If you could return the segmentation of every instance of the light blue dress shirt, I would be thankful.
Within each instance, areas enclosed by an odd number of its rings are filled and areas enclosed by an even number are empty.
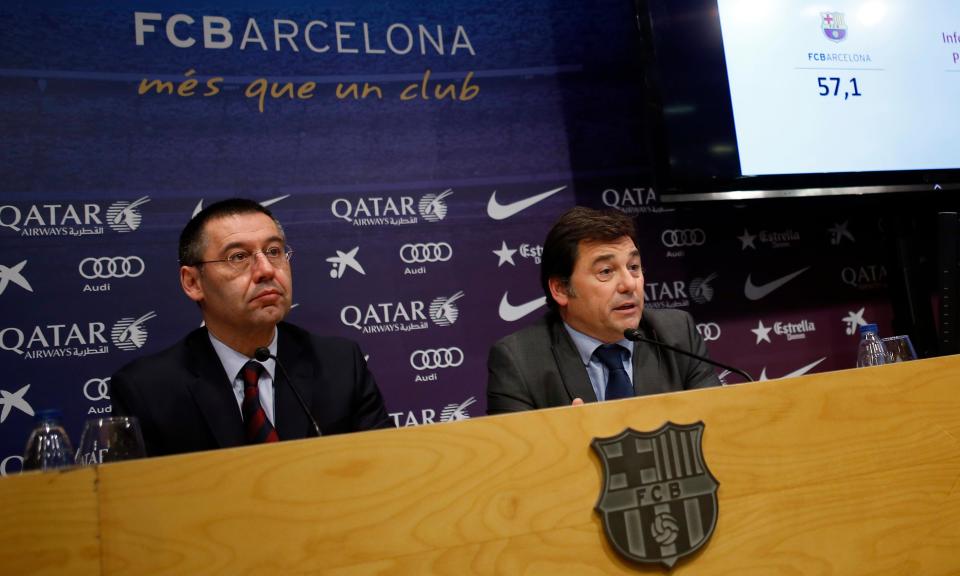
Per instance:
[[[605,343],[576,330],[564,322],[564,326],[571,338],[585,367],[598,401],[604,401],[606,385],[608,380],[608,369],[594,356],[594,352],[597,348]],[[615,343],[627,350],[629,354],[622,355],[625,369],[629,378],[633,383],[633,369],[632,356],[634,349],[634,342],[623,339]]]
[[[209,338],[222,364],[227,375],[233,377],[233,389],[238,405],[238,409],[242,410],[243,393],[244,385],[240,372],[244,365],[252,359],[234,350],[218,339],[208,330]],[[274,404],[274,390],[275,360],[272,358],[260,363],[266,368],[261,374],[258,384],[260,401],[266,415],[272,424],[276,427]],[[277,331],[275,327],[273,336],[268,348],[274,357],[277,353]]]

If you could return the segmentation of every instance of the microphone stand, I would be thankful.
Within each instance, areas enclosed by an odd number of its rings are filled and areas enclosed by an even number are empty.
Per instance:
[[[711,359],[693,353],[671,345],[655,340],[644,337],[639,329],[628,329],[624,331],[624,337],[629,340],[636,342],[643,342],[668,349],[672,351],[724,369],[742,376],[750,382],[754,382],[753,378],[746,372],[742,370]]]

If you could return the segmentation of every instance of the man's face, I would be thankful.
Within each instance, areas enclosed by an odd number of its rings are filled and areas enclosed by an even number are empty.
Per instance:
[[[551,293],[560,306],[561,317],[573,328],[606,343],[616,342],[624,338],[623,331],[638,327],[643,309],[643,277],[638,249],[629,237],[625,236],[611,242],[579,241],[578,254],[568,286],[564,286],[559,278],[551,278],[550,283]]]
[[[202,261],[219,260],[243,251],[249,255],[246,270],[239,270],[227,262],[211,262],[198,267],[182,267],[181,280],[184,290],[190,298],[200,303],[207,327],[221,339],[242,338],[252,332],[272,331],[273,327],[284,318],[292,304],[292,275],[289,262],[283,256],[272,263],[261,252],[275,247],[285,248],[285,239],[272,219],[263,213],[250,213],[213,219],[204,226],[203,237],[205,241]]]

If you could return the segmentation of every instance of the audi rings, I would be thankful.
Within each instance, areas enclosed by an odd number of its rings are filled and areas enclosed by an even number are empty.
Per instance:
[[[704,341],[715,341],[719,339],[721,335],[721,329],[717,323],[710,322],[712,323],[701,323],[696,325],[697,329]]]
[[[461,349],[457,347],[419,350],[414,351],[410,357],[410,363],[411,367],[417,370],[431,370],[441,368],[458,367],[463,363],[464,355]]]
[[[91,402],[110,400],[109,389],[108,383],[110,379],[109,377],[104,379],[98,378],[92,378],[86,381],[83,387],[84,396]],[[92,385],[96,386],[93,388],[90,386]]]
[[[701,246],[705,244],[706,240],[706,235],[703,229],[697,228],[692,229],[668,229],[663,231],[661,235],[661,241],[664,246],[670,248]]]
[[[449,243],[443,242],[431,242],[427,243],[404,244],[400,249],[400,256],[402,261],[407,264],[437,262],[445,262],[451,259],[453,252],[452,247]]]
[[[97,258],[89,257],[82,260],[78,267],[80,275],[84,278],[89,279],[132,278],[139,277],[145,271],[145,263],[140,257],[135,256],[119,257],[101,257]]]

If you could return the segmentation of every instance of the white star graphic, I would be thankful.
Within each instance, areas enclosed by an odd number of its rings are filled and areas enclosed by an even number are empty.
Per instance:
[[[761,341],[766,341],[767,343],[771,343],[771,338],[770,340],[769,333],[772,328],[766,327],[763,325],[762,320],[759,320],[757,329],[750,329],[757,337],[756,343],[754,343],[758,345]]]
[[[15,392],[11,393],[6,390],[0,390],[0,405],[2,405],[2,411],[0,411],[0,423],[4,422],[7,418],[12,408],[16,408],[21,411],[30,416],[34,416],[34,411],[24,397],[30,387],[29,383]]]
[[[515,266],[515,263],[513,259],[513,255],[517,252],[517,249],[509,249],[505,241],[503,241],[500,249],[492,251],[499,259],[498,264],[498,268],[502,266],[504,263],[509,262],[510,264]]]
[[[865,309],[864,306],[857,311],[849,311],[847,316],[845,316],[841,321],[847,324],[845,331],[847,335],[852,335],[856,333],[858,326],[863,326],[867,324],[866,320],[863,317]]]
[[[840,244],[843,239],[846,238],[852,242],[856,241],[854,236],[848,231],[848,220],[841,223],[835,223],[833,227],[829,228],[828,231],[831,235],[831,244],[836,245]]]
[[[742,245],[741,250],[744,250],[748,247],[754,249],[756,249],[754,242],[756,235],[751,235],[747,229],[744,229],[744,235],[736,237],[741,241]]]

